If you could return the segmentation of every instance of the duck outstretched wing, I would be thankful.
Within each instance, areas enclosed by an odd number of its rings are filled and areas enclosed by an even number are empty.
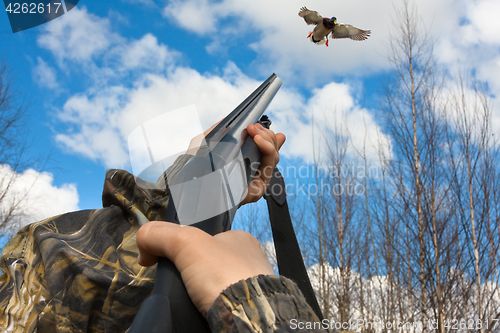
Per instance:
[[[363,30],[355,27],[349,24],[336,24],[331,33],[331,37],[335,39],[344,38],[348,38],[359,41],[366,40],[370,36],[371,32],[370,30]]]
[[[306,8],[307,7],[302,7],[299,12],[298,15],[303,18],[308,25],[316,25],[322,22],[323,18],[317,11],[313,11]]]

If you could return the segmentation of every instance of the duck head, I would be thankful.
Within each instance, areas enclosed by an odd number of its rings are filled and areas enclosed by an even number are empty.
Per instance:
[[[323,20],[323,24],[326,28],[330,29],[334,29],[333,28],[337,22],[337,21],[336,17],[333,17],[329,19],[328,18],[324,18]]]

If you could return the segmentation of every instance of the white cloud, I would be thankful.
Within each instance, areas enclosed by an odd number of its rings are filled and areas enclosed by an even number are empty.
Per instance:
[[[438,40],[436,49],[441,61],[450,68],[450,72],[455,73],[458,67],[474,74],[473,78],[486,82],[492,99],[491,107],[492,115],[492,127],[494,132],[500,131],[500,104],[498,99],[500,95],[500,36],[498,32],[500,28],[500,24],[497,18],[500,14],[500,5],[499,1],[485,0],[471,1],[461,0],[458,6],[450,6],[450,16],[453,20],[453,25],[443,32]]]
[[[82,68],[94,83],[85,92],[71,96],[57,114],[59,120],[72,127],[66,133],[62,132],[56,134],[56,141],[69,150],[95,160],[100,160],[108,167],[119,167],[127,164],[128,159],[122,126],[124,122],[122,118],[124,108],[128,102],[134,103],[137,99],[128,95],[136,96],[135,91],[142,91],[145,85],[154,84],[153,80],[143,77],[143,72],[156,73],[163,72],[171,68],[180,55],[177,51],[169,50],[167,46],[158,42],[157,38],[150,33],[137,40],[133,39],[128,40],[111,31],[109,21],[89,13],[83,6],[81,10],[76,8],[70,12],[73,16],[66,15],[60,20],[55,20],[47,24],[46,32],[38,37],[38,44],[52,52],[57,59],[60,67],[71,73],[74,64]],[[143,119],[152,113],[148,111],[148,100],[132,111],[140,115]],[[123,82],[133,82],[123,87]],[[126,126],[127,130],[132,126]],[[37,73],[42,71],[38,68]]]
[[[465,33],[464,40],[470,43],[478,43],[482,42],[490,44],[500,44],[500,21],[498,18],[500,15],[500,2],[493,0],[483,0],[469,3],[468,10],[468,15],[467,17],[470,23],[465,26]]]
[[[83,63],[88,74],[95,80],[105,80],[127,71],[142,69],[157,71],[163,71],[179,57],[180,53],[168,49],[166,45],[159,43],[156,37],[148,33],[138,40],[128,40],[115,33],[111,29],[109,20],[89,13],[85,7],[75,7],[72,11],[60,18],[44,25],[46,31],[38,37],[37,42],[39,46],[48,50],[57,58],[60,67],[66,68],[64,61],[73,61],[79,64]],[[98,68],[94,61],[99,59],[104,61],[106,67]]]
[[[128,162],[128,156],[123,146],[123,143],[115,128],[107,128],[103,126],[94,129],[86,124],[82,124],[79,132],[75,134],[60,134],[56,135],[56,141],[62,144],[73,153],[80,154],[94,160],[99,160],[103,162],[106,167],[124,167]]]
[[[187,104],[195,104],[200,115],[202,125],[207,128],[227,114],[243,100],[259,83],[246,77],[234,66],[230,65],[226,69],[226,75],[222,77],[203,75],[189,68],[178,67],[166,76],[147,74],[134,84],[134,88],[110,87],[94,94],[74,96],[67,101],[59,115],[60,119],[73,126],[75,130],[57,135],[57,140],[69,149],[92,159],[100,160],[108,167],[126,167],[128,159],[126,141],[131,131],[144,122],[167,112],[183,107]]]
[[[44,61],[41,57],[37,57],[37,66],[33,68],[32,74],[34,81],[38,83],[41,87],[45,87],[53,90],[58,88],[59,86],[57,82],[56,71]]]
[[[225,116],[261,83],[248,77],[230,62],[221,77],[201,74],[191,68],[179,67],[165,75],[147,74],[139,81],[135,82],[133,88],[109,87],[96,94],[77,95],[68,100],[59,116],[64,121],[73,126],[73,130],[58,135],[57,140],[70,150],[92,159],[102,161],[106,167],[128,167],[127,137],[138,126],[148,120],[165,113],[185,106],[189,103],[196,105],[203,128],[207,128]],[[351,93],[351,87],[346,84],[331,83],[314,91],[313,95],[307,100],[297,93],[282,87],[275,99],[270,105],[268,111],[273,121],[273,129],[278,132],[284,132],[289,138],[282,150],[289,157],[298,157],[309,161],[313,161],[313,140],[317,143],[324,139],[324,132],[319,131],[317,126],[313,132],[313,114],[316,124],[323,124],[322,130],[333,130],[339,123],[346,129],[345,135],[351,135],[352,148],[362,151],[366,141],[367,156],[371,163],[377,163],[377,148],[369,145],[381,138],[385,144],[390,146],[389,140],[381,131],[370,112],[357,106]],[[350,154],[356,154],[354,149]]]
[[[216,20],[219,15],[219,6],[207,0],[195,0],[185,1],[173,0],[163,10],[163,15],[168,18],[174,20],[178,25],[187,30],[198,34],[203,35],[213,32],[215,29]]]
[[[39,36],[37,42],[40,47],[47,49],[53,53],[61,64],[66,59],[80,62],[88,61],[101,54],[112,44],[120,40],[120,36],[110,32],[109,21],[89,13],[84,5],[83,7],[76,7],[65,15],[44,25],[44,33]]]
[[[122,105],[127,102],[127,95],[130,91],[126,88],[119,86],[112,86],[98,90],[94,93],[82,94],[75,95],[69,98],[58,115],[59,119],[67,124],[76,127],[76,131],[70,131],[66,133],[60,133],[56,135],[56,141],[60,143],[70,151],[87,157],[93,160],[100,160],[108,167],[119,167],[125,165],[128,160],[128,156],[124,149],[125,145],[117,128]]]
[[[47,172],[38,172],[32,169],[28,169],[21,173],[17,173],[8,165],[0,165],[0,193],[7,193],[0,203],[0,210],[3,215],[16,205],[13,214],[17,216],[9,227],[10,231],[15,231],[19,228],[30,223],[42,220],[49,217],[61,214],[66,212],[78,210],[78,204],[79,198],[75,184],[65,184],[58,186],[53,184],[54,178],[52,174]],[[10,183],[9,184],[9,180],[14,180]]]
[[[133,40],[129,43],[118,47],[113,51],[121,55],[121,63],[123,66],[122,70],[145,69],[156,71],[161,71],[165,69],[168,64],[172,64],[179,55],[177,52],[169,50],[167,46],[162,44],[160,45],[156,37],[151,34],[146,34],[139,40]]]

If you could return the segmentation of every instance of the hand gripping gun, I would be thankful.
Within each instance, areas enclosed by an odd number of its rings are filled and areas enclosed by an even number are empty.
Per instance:
[[[212,235],[229,230],[243,195],[259,167],[261,159],[261,152],[246,130],[247,126],[259,122],[265,127],[269,127],[270,121],[262,115],[281,85],[281,81],[274,73],[226,117],[208,134],[196,153],[172,178],[166,180],[171,194],[166,213],[166,221],[195,226]],[[179,273],[171,261],[162,257],[158,263],[155,286],[152,294],[142,305],[128,333],[158,332],[175,333],[210,332],[207,322],[192,303],[188,295]]]

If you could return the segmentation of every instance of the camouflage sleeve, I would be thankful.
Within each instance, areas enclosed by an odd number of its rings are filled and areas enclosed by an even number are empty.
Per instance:
[[[114,206],[98,210],[87,210],[69,213],[31,224],[21,229],[3,249],[0,259],[0,332],[24,333],[67,332],[82,333],[125,332],[130,325],[140,305],[153,289],[155,269],[141,267],[136,260],[138,252],[135,240],[137,223],[127,218],[119,207]]]
[[[326,332],[315,314],[294,282],[282,276],[260,276],[242,280],[223,291],[208,310],[208,321],[212,332],[223,333],[227,332],[240,333],[261,332],[265,333],[276,332]]]
[[[18,332],[31,333],[37,331],[38,313],[42,313],[48,316],[53,316],[53,304],[50,304],[50,294],[47,286],[43,278],[43,266],[37,258],[41,254],[33,247],[34,239],[30,234],[29,227],[23,227],[12,239],[5,247],[0,262],[1,269],[0,280],[0,308],[2,311],[0,315],[0,331],[5,332]],[[26,251],[30,254],[25,255]]]

